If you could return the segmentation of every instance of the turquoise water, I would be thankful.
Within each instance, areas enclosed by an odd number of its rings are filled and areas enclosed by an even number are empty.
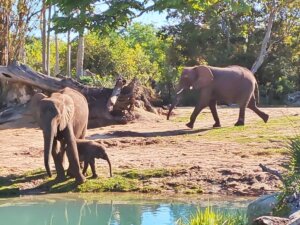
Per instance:
[[[204,200],[194,198],[186,199],[167,198],[155,196],[137,196],[131,197],[127,195],[109,195],[97,194],[88,195],[65,194],[63,195],[53,195],[29,196],[16,198],[0,199],[0,225],[97,225],[174,225],[179,218],[187,218],[199,208],[204,207],[208,205],[220,208],[222,210],[230,210],[234,211],[238,209],[243,212],[249,200],[230,200],[226,201]]]

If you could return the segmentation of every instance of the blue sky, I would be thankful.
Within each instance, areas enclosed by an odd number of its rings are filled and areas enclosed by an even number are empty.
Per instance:
[[[146,24],[152,24],[156,27],[160,27],[168,24],[168,21],[166,19],[167,13],[165,12],[160,13],[158,12],[148,12],[150,13],[145,13],[141,16],[140,17],[135,19],[134,21],[136,22],[140,22]]]
[[[133,20],[133,22],[139,22],[145,24],[151,24],[158,28],[168,24],[168,22],[166,18],[167,14],[166,12],[160,12],[162,13],[156,12],[150,12],[142,14],[140,17],[139,17]],[[41,35],[39,27],[37,25],[37,28],[32,31],[31,34],[33,34],[35,36],[40,37]],[[59,38],[65,40],[67,39],[67,34],[63,34],[63,33],[58,35]],[[76,33],[72,33],[71,35],[71,39],[75,38],[77,35]]]

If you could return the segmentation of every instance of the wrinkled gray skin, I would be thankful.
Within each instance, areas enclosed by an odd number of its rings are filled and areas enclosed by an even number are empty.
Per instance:
[[[203,108],[209,107],[213,116],[215,123],[212,127],[219,127],[221,126],[216,107],[218,102],[229,104],[238,104],[240,109],[238,120],[234,125],[239,126],[244,125],[245,119],[245,111],[246,107],[254,111],[258,116],[262,118],[264,122],[268,121],[269,116],[256,107],[256,101],[259,95],[257,83],[255,78],[251,71],[246,68],[238,66],[231,66],[222,68],[209,66],[196,66],[194,67],[185,67],[182,73],[177,89],[176,97],[169,110],[167,117],[169,119],[171,112],[180,100],[183,92],[192,88],[198,90],[199,94],[199,98],[193,112],[190,117],[190,121],[185,125],[192,129],[196,118]]]
[[[88,105],[84,96],[80,93],[70,88],[65,88],[60,91],[52,93],[50,97],[48,97],[38,92],[32,99],[30,105],[31,110],[40,127],[43,131],[44,141],[44,162],[47,173],[51,178],[52,174],[49,165],[49,158],[51,153],[54,160],[57,173],[57,180],[65,180],[65,175],[63,165],[63,159],[65,151],[66,151],[69,162],[69,170],[78,184],[85,182],[85,178],[81,172],[79,165],[79,157],[76,142],[76,138],[84,138],[86,133],[88,120]],[[57,141],[60,143],[61,148],[59,150]]]
[[[87,173],[87,169],[89,165],[90,165],[92,172],[92,178],[96,178],[99,176],[96,174],[95,163],[95,158],[100,159],[100,158],[107,161],[109,166],[109,169],[110,177],[112,177],[112,173],[111,164],[108,155],[107,155],[105,147],[98,143],[94,141],[77,139],[76,141],[79,154],[79,160],[84,163],[82,174],[83,173],[86,177]]]

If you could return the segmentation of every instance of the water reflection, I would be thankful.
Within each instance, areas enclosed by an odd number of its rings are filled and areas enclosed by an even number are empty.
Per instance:
[[[155,224],[166,225],[173,225],[180,218],[187,218],[196,211],[197,205],[188,203],[176,202],[153,202],[135,201],[133,202],[113,200],[104,202],[100,200],[79,198],[46,198],[46,195],[43,199],[29,199],[25,200],[19,199],[9,199],[5,201],[0,201],[0,225],[97,225],[151,225]]]

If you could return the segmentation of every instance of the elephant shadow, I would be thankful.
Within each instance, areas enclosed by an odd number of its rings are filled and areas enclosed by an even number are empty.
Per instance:
[[[38,194],[42,194],[49,191],[57,193],[61,192],[65,192],[74,190],[77,186],[76,182],[73,180],[67,182],[63,182],[53,179],[48,179],[48,175],[47,175],[46,171],[36,171],[29,174],[17,175],[14,174],[6,176],[0,176],[0,197],[5,196],[14,196],[25,195]],[[43,182],[37,186],[27,188],[25,183],[33,184],[41,180],[43,180]],[[21,189],[20,186],[26,187]]]
[[[6,176],[0,176],[0,196],[10,196],[23,194],[24,190],[20,190],[19,186],[25,183],[34,183],[34,182],[39,180],[44,179],[48,176],[47,175],[45,171],[37,171],[32,173],[23,175],[18,175],[14,174]]]
[[[210,130],[211,129],[197,129],[193,130],[189,129],[180,129],[178,130],[159,131],[155,132],[145,132],[125,131],[116,131],[108,133],[102,134],[94,134],[88,137],[87,138],[91,140],[100,139],[98,138],[105,139],[111,138],[126,137],[158,137],[158,136],[162,137],[177,136],[189,134],[193,134],[200,133]]]

